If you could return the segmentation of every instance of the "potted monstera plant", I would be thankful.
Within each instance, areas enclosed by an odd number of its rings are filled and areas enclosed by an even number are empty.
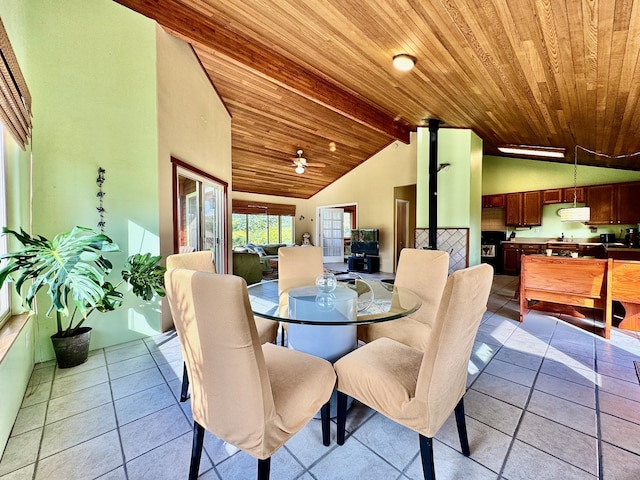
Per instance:
[[[134,294],[148,302],[156,296],[164,296],[164,268],[158,263],[161,257],[148,254],[136,254],[129,257],[122,271],[120,280],[114,285],[107,278],[113,268],[112,264],[104,254],[119,251],[119,246],[106,235],[84,227],[75,227],[71,231],[59,234],[50,240],[42,236],[32,236],[22,230],[18,232],[4,228],[3,233],[16,238],[23,246],[18,250],[1,256],[0,260],[8,262],[0,270],[0,287],[9,277],[13,280],[17,292],[22,295],[26,304],[33,310],[36,294],[41,290],[46,290],[50,303],[46,315],[55,314],[57,330],[51,337],[59,368],[67,368],[84,363],[88,357],[91,328],[84,325],[88,317],[95,312],[111,312],[123,304],[123,293],[118,289],[129,284]]]

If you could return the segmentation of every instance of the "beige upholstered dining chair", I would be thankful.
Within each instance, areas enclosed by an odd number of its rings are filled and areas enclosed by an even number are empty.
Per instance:
[[[387,337],[416,348],[423,348],[422,343],[426,337],[425,330],[430,329],[437,312],[441,297],[447,280],[449,264],[449,256],[447,252],[435,250],[413,249],[405,248],[401,252],[398,264],[394,285],[409,289],[420,297],[422,301],[422,305],[417,311],[410,315],[397,320],[368,325],[358,326],[358,340],[368,343],[378,338]]]
[[[314,246],[308,246],[304,247],[280,247],[278,250],[278,280],[279,308],[281,312],[288,308],[288,291],[294,288],[307,285],[315,285],[315,281],[317,276],[323,273],[324,269],[322,259],[322,248]],[[284,345],[284,333],[286,330],[286,324],[283,324],[282,344]]]
[[[345,442],[345,431],[347,396],[353,397],[391,419],[419,433],[421,455],[425,479],[435,480],[432,439],[450,415],[455,412],[462,453],[466,456],[470,455],[464,414],[463,397],[466,390],[467,368],[476,334],[487,304],[493,277],[493,268],[486,264],[476,266],[454,272],[448,278],[436,317],[429,330],[424,330],[424,349],[414,348],[388,338],[380,338],[344,356],[334,364],[338,377],[338,396],[337,439],[339,446]]]
[[[287,440],[301,429],[321,410],[323,444],[329,445],[329,400],[335,385],[335,373],[330,363],[323,359],[268,343],[261,346],[250,306],[246,283],[241,277],[177,269],[165,272],[165,286],[177,332],[182,344],[192,389],[191,408],[194,421],[194,436],[189,479],[197,479],[203,443],[205,428],[224,441],[258,458],[258,480],[269,479],[270,458]]]
[[[216,273],[215,263],[211,251],[199,251],[195,252],[174,254],[167,257],[166,266],[168,270],[179,268],[204,272]],[[260,343],[275,342],[278,330],[278,323],[259,317],[255,317]],[[186,364],[183,364],[183,377],[180,400],[182,402],[186,401],[188,397],[189,378],[187,373]]]

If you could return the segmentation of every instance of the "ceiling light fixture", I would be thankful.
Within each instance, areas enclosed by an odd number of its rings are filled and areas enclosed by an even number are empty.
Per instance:
[[[559,214],[562,222],[588,222],[590,219],[590,207],[577,207],[577,155],[578,147],[576,144],[574,155],[574,194],[573,207],[569,208],[559,209]]]
[[[556,147],[535,146],[521,145],[506,145],[498,147],[498,150],[503,153],[517,155],[534,156],[550,158],[565,158],[565,149]]]
[[[301,165],[299,165],[295,168],[295,172],[299,174],[303,174],[305,172],[305,168]]]
[[[403,54],[398,54],[393,57],[393,64],[395,68],[401,71],[410,71],[415,65],[417,61],[416,57],[408,54],[402,53]]]

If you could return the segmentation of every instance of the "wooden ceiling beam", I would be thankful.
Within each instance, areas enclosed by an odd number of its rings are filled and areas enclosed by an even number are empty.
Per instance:
[[[323,106],[343,116],[406,144],[410,143],[410,132],[416,128],[394,117],[365,101],[354,94],[337,86],[321,76],[302,67],[287,57],[249,40],[217,23],[212,18],[207,17],[175,0],[114,0],[118,3],[156,21],[171,33],[196,47],[211,51],[243,65],[258,74],[299,95]]]

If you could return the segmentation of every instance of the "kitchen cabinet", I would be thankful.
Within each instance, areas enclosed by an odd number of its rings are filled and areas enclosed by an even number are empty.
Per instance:
[[[591,214],[589,224],[599,225],[610,224],[635,224],[640,223],[640,209],[637,208],[638,198],[640,198],[640,182],[631,182],[629,183],[613,184],[589,186],[586,190],[586,203],[591,209]]]
[[[562,188],[562,203],[574,203],[574,188]],[[575,190],[576,202],[579,203],[585,203],[585,187],[577,187]]]
[[[640,223],[640,210],[638,206],[640,203],[640,182],[635,182],[631,183],[622,183],[616,185],[616,209],[617,207],[616,223],[626,225]]]
[[[505,194],[505,224],[508,226],[541,226],[541,221],[542,199],[541,191],[532,191],[528,192],[522,192]]]
[[[563,202],[563,189],[559,188],[555,189],[550,189],[542,191],[542,201],[543,205],[561,203]]]
[[[563,188],[549,189],[542,191],[542,205],[564,203],[574,203],[574,187],[569,188]],[[585,203],[585,187],[578,187],[575,189],[576,203]]]
[[[543,254],[546,248],[546,244],[537,244],[509,242],[502,243],[503,257],[503,273],[506,275],[519,275],[520,270],[521,255]]]
[[[606,185],[596,185],[587,187],[586,205],[590,208],[590,217],[589,224],[609,224],[613,223],[614,215],[613,211],[614,207],[614,185],[610,184]]]
[[[486,195],[482,196],[482,204],[483,208],[488,208],[505,207],[505,194],[493,194],[491,195]]]

